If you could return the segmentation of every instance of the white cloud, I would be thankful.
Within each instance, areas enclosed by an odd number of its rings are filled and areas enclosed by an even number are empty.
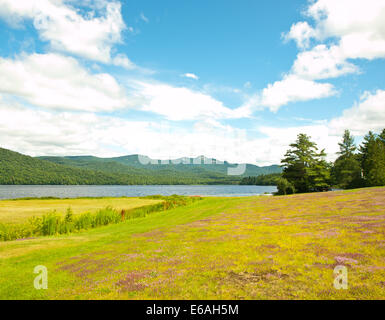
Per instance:
[[[341,50],[345,53],[346,59],[357,59],[359,58],[371,60],[378,58],[385,58],[385,36],[381,37],[375,33],[365,32],[366,33],[360,32],[362,33],[355,33],[344,36],[341,40],[340,43]],[[384,17],[385,20],[385,14]]]
[[[101,117],[91,113],[52,112],[39,110],[35,110],[19,106],[11,105],[5,105],[3,102],[0,106],[0,145],[7,148],[33,155],[44,155],[93,154],[101,156],[112,155],[117,155],[113,148],[121,147],[123,143],[130,141],[133,148],[137,147],[136,139],[132,139],[133,136],[137,137],[137,132],[144,130],[151,125],[147,122],[129,122],[114,118],[105,117]]]
[[[370,129],[380,131],[385,125],[385,91],[366,92],[352,108],[345,110],[341,116],[322,124],[286,128],[260,127],[259,131],[266,137],[254,139],[246,136],[246,132],[221,123],[217,120],[250,116],[251,109],[269,107],[273,112],[289,102],[323,98],[335,95],[337,91],[332,84],[316,81],[359,72],[351,60],[358,58],[373,59],[385,56],[384,1],[331,1],[321,0],[312,2],[307,13],[316,22],[312,28],[306,21],[295,24],[284,38],[295,40],[301,50],[289,72],[279,81],[273,82],[238,109],[232,110],[208,94],[186,88],[159,83],[137,82],[133,85],[130,97],[112,76],[102,73],[92,73],[81,66],[75,59],[56,54],[44,54],[22,55],[14,59],[0,58],[0,93],[4,93],[4,99],[0,100],[0,145],[34,155],[51,154],[63,155],[84,153],[105,156],[139,153],[162,159],[203,155],[236,162],[257,163],[261,165],[277,163],[299,132],[306,132],[333,157],[345,128],[351,128],[354,135],[363,135]],[[121,41],[121,32],[125,27],[118,2],[84,0],[83,5],[98,11],[84,16],[68,4],[76,1],[50,0],[12,1],[0,0],[0,16],[20,25],[26,18],[32,20],[42,40],[49,41],[51,48],[101,62],[115,64],[129,69],[138,68],[123,54],[113,55],[113,45]],[[192,128],[180,127],[174,122],[135,121],[98,115],[91,112],[116,110],[129,106],[134,106],[160,115],[171,121],[191,120],[196,121]],[[26,102],[46,109],[33,109],[10,104],[8,98],[14,96],[21,97]],[[187,72],[184,76],[197,80],[199,76]],[[78,112],[63,112],[59,110],[72,110]],[[313,42],[320,42],[309,49]]]
[[[181,120],[195,120],[209,117],[212,118],[238,118],[242,116],[235,110],[225,107],[222,102],[219,101],[206,94],[183,87],[175,87],[165,84],[154,83],[136,82],[135,86],[138,93],[144,100],[143,110],[153,112],[165,116],[167,119],[176,121]]]
[[[73,7],[69,5],[75,1],[53,0],[30,0],[26,1],[0,0],[0,16],[13,24],[21,24],[24,19],[31,19],[42,40],[49,42],[52,49],[63,52],[67,52],[76,55],[105,63],[111,63],[112,59],[111,52],[113,45],[122,42],[121,33],[126,27],[122,18],[121,11],[121,3],[114,1],[113,2],[100,0],[94,3],[93,10],[88,12],[88,16],[83,16]],[[94,15],[97,9],[98,16]]]
[[[56,54],[33,54],[31,55],[22,55],[14,59],[8,59],[0,58],[0,92],[4,94],[15,95],[22,98],[27,102],[37,106],[56,109],[92,111],[109,111],[129,106],[130,104],[123,89],[111,75],[103,73],[92,74],[80,66],[80,64],[74,58],[66,57]]]
[[[293,24],[289,32],[283,35],[285,40],[294,40],[302,51],[298,54],[289,73],[284,76],[283,80],[270,84],[258,94],[249,99],[243,106],[255,110],[267,106],[273,111],[278,110],[280,106],[293,102],[310,100],[328,97],[336,93],[331,84],[315,82],[315,80],[328,79],[359,72],[359,68],[350,60],[357,59],[373,59],[385,57],[385,2],[381,0],[370,0],[366,1],[358,0],[315,0],[310,2],[305,14],[308,18],[313,19],[315,23],[314,27],[310,26],[308,22],[303,21]],[[320,42],[311,48],[306,49],[311,45],[311,39]]]
[[[111,75],[104,73],[92,73],[81,66],[77,60],[73,58],[51,53],[52,54],[42,54],[22,55],[14,59],[8,59],[0,58],[0,93],[21,98],[28,103],[40,107],[55,109],[99,112],[104,111],[112,111],[130,107],[152,112],[161,115],[170,120],[193,120],[205,118],[239,118],[245,116],[242,112],[225,107],[223,103],[206,94],[183,87],[175,87],[161,83],[138,82],[131,80],[127,80],[127,88],[123,88]],[[124,66],[125,60],[123,55],[121,62]]]
[[[318,99],[328,97],[336,94],[334,87],[328,83],[319,83],[293,75],[288,75],[282,80],[269,85],[262,91],[260,104],[268,107],[273,111],[277,111],[279,107],[286,104],[291,101],[304,101],[312,99]]]
[[[193,158],[202,154],[216,159],[242,163],[255,163],[259,165],[279,164],[290,143],[294,142],[299,133],[307,133],[320,149],[326,149],[330,161],[335,159],[344,129],[349,128],[357,136],[366,134],[368,130],[382,131],[385,121],[385,90],[378,90],[377,92],[364,94],[359,102],[350,109],[346,109],[340,117],[321,124],[283,128],[261,126],[257,129],[264,137],[254,138],[247,136],[246,131],[226,125],[214,119],[199,119],[191,128],[181,127],[167,121],[136,121],[108,116],[102,116],[91,113],[82,113],[44,111],[7,103],[6,99],[0,100],[0,146],[33,155],[71,155],[90,154],[104,157],[138,153],[161,159],[172,159],[185,156]]]
[[[384,23],[385,9],[385,4],[383,0],[341,0],[337,1],[331,0],[319,0],[310,2],[306,15],[314,19],[316,23],[316,35],[320,40],[330,37],[342,37],[357,33],[364,33],[368,32],[384,39],[385,33]]]
[[[20,106],[6,104],[0,101],[0,146],[31,155],[74,155],[89,154],[103,157],[130,154],[144,154],[153,158],[172,159],[184,156],[191,157],[196,157],[202,154],[222,160],[237,161],[253,161],[254,154],[242,146],[247,140],[244,131],[223,125],[214,120],[204,120],[195,124],[192,128],[185,128],[171,125],[167,122],[141,121],[135,121],[113,117],[102,116],[91,113],[56,112],[31,109]]]
[[[347,62],[344,54],[342,50],[339,46],[332,46],[328,48],[326,45],[321,44],[314,47],[313,49],[299,53],[293,65],[291,73],[296,75],[305,79],[310,79],[315,80],[333,78],[352,73],[359,73],[358,67],[357,67],[351,63]]]
[[[284,76],[283,80],[277,81],[272,84],[270,84],[259,93],[248,99],[246,103],[242,107],[242,109],[252,111],[250,110],[261,109],[264,107],[268,107],[272,112],[276,112],[281,106],[293,101],[304,101],[329,97],[338,94],[334,87],[334,86],[328,83],[320,83],[294,75],[291,74]]]
[[[284,33],[283,36],[286,41],[293,40],[297,43],[297,46],[301,48],[305,48],[309,47],[311,37],[315,37],[316,33],[314,29],[305,21],[306,22],[299,22],[292,25],[290,30],[288,33]]]
[[[385,90],[378,90],[374,93],[366,92],[360,97],[360,101],[351,108],[344,110],[342,116],[331,120],[329,126],[333,134],[337,134],[341,135],[345,129],[350,129],[353,135],[361,136],[365,134],[370,130],[378,132],[385,128]]]
[[[195,80],[199,80],[199,78],[196,74],[190,73],[186,73],[182,75],[183,77],[190,78]]]
[[[366,1],[358,0],[317,0],[310,3],[305,15],[315,21],[315,27],[309,29],[305,34],[300,32],[291,32],[302,26],[308,25],[307,22],[300,22],[293,25],[290,32],[286,36],[287,39],[292,39],[296,41],[300,48],[304,48],[301,44],[304,40],[308,41],[311,37],[321,42],[334,37],[336,44],[329,47],[324,46],[318,46],[309,51],[299,55],[297,59],[301,64],[305,65],[309,68],[313,67],[314,60],[309,57],[317,54],[317,61],[323,65],[328,64],[328,69],[339,69],[338,75],[354,72],[355,66],[345,60],[352,59],[372,59],[385,57],[385,2],[382,0],[370,0]],[[332,72],[331,77],[336,76],[336,72]],[[314,74],[318,74],[316,69]]]
[[[134,69],[138,68],[137,67],[125,54],[118,54],[113,58],[112,62],[114,65],[124,67],[124,68],[129,70]]]

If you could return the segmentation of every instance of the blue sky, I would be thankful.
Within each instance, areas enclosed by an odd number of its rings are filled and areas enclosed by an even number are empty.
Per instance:
[[[139,153],[162,159],[203,154],[223,160],[264,165],[278,163],[288,146],[301,131],[309,134],[328,154],[328,159],[333,160],[344,129],[351,129],[358,143],[367,130],[380,131],[385,125],[385,4],[383,0],[358,0],[248,1],[194,1],[40,0],[24,2],[0,0],[0,146],[31,155],[70,155],[91,154],[99,156],[111,156]]]

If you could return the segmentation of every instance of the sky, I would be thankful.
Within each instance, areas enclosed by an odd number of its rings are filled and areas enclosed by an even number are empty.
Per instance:
[[[0,146],[32,156],[94,155],[102,157],[141,154],[160,159],[170,159],[203,155],[232,162],[262,165],[278,164],[297,134],[306,133],[322,148],[326,149],[329,161],[335,159],[344,129],[350,129],[358,144],[369,130],[379,133],[385,126],[385,0],[235,0],[131,0],[127,1],[107,0],[0,0]]]

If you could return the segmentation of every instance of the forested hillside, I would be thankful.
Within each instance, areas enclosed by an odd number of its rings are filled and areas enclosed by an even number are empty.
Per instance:
[[[236,167],[236,165],[226,162],[221,162],[215,159],[210,159],[203,156],[195,158],[182,158],[164,161],[152,159],[144,156],[134,155],[111,158],[101,158],[89,156],[53,157],[40,157],[40,159],[48,160],[56,163],[108,172],[121,173],[140,173],[158,176],[163,176],[163,175],[184,177],[189,176],[194,177],[198,177],[205,180],[209,179],[219,180],[225,182],[240,181],[240,177],[234,176],[228,176],[228,169]],[[263,174],[280,173],[282,170],[280,166],[276,165],[261,167],[254,165],[246,164],[246,170],[241,177],[250,176],[257,176]]]
[[[0,184],[79,184],[92,185],[115,184],[119,185],[152,184],[238,184],[242,177],[227,175],[227,168],[232,166],[228,163],[222,164],[142,164],[138,159],[138,155],[114,158],[99,158],[91,156],[57,157],[43,157],[35,158],[5,149],[0,148]],[[260,167],[248,165],[248,172],[267,172],[276,170],[275,166],[267,167]]]
[[[118,182],[123,183],[123,179],[118,176],[116,176],[97,171],[84,170],[65,166],[23,155],[6,149],[0,148],[0,184],[55,184],[59,185],[66,184],[110,184]]]

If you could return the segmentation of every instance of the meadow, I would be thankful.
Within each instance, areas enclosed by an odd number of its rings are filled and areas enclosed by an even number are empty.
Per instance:
[[[0,242],[0,299],[385,299],[385,188],[367,188],[357,190],[270,197],[263,196],[238,198],[205,198],[174,209],[152,213],[146,216],[84,231],[76,234],[47,236],[21,240]],[[333,287],[334,277],[333,271],[336,265],[346,266],[348,271],[348,290],[338,290]],[[36,276],[33,272],[36,265],[44,265],[48,271],[48,289],[36,290],[33,285]]]
[[[147,205],[158,204],[161,200],[134,198],[79,198],[75,199],[31,199],[9,200],[0,200],[0,223],[13,224],[26,222],[25,221],[32,216],[39,217],[51,212],[55,211],[60,215],[64,216],[68,208],[71,208],[74,215],[89,212],[95,212],[100,209],[108,207],[112,207],[118,210],[127,209],[131,209]]]

